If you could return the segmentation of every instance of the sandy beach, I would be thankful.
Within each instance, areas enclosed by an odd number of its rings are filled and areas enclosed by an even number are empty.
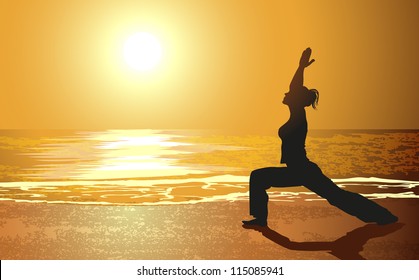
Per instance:
[[[419,259],[419,221],[414,213],[418,213],[419,203],[416,199],[386,199],[378,201],[399,217],[399,223],[385,226],[364,223],[329,205],[326,201],[296,202],[270,202],[269,228],[244,229],[240,220],[247,218],[247,201],[201,203],[189,205],[151,206],[91,206],[59,204],[0,202],[0,259],[7,259],[82,259],[221,259],[289,259],[293,260],[330,259]]]

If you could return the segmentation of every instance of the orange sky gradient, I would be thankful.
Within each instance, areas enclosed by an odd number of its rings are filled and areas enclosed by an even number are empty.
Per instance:
[[[0,0],[0,129],[53,129],[162,128],[217,128],[241,131],[261,130],[268,131],[276,130],[288,117],[288,110],[282,103],[283,95],[287,90],[301,53],[307,47],[311,47],[316,61],[306,71],[306,86],[320,90],[319,110],[308,109],[309,126],[315,129],[369,129],[418,128],[418,97],[419,37],[419,1],[412,0],[292,1],[176,1],[77,1],[40,1]],[[146,73],[139,73],[130,69],[124,60],[122,51],[125,40],[135,32],[149,32],[160,40],[164,56],[158,68]]]

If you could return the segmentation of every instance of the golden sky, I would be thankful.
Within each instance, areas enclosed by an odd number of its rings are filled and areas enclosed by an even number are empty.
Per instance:
[[[311,47],[316,61],[306,71],[306,86],[320,90],[319,110],[308,109],[310,128],[418,128],[418,98],[419,36],[419,0],[353,0],[349,1],[327,0],[252,1],[248,0],[192,1],[181,0],[153,1],[89,1],[44,1],[0,0],[0,129],[13,128],[67,128],[94,129],[117,128],[222,128],[243,131],[256,129],[274,130],[288,118],[288,109],[281,103],[302,52],[307,47]],[[127,38],[137,32],[147,32],[154,35],[160,41],[163,52],[161,63],[152,71],[140,73],[129,68],[123,58],[123,45]]]

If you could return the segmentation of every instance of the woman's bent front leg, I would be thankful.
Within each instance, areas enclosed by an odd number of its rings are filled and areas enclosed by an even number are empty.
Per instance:
[[[256,219],[266,221],[268,214],[268,202],[269,198],[266,190],[272,187],[288,187],[293,186],[300,185],[299,181],[293,173],[288,168],[284,167],[269,167],[265,168],[259,169],[252,171],[250,178],[249,187],[249,191],[250,215],[254,216]]]

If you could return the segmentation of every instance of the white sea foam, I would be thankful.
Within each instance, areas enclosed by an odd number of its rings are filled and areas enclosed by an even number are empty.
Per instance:
[[[92,181],[86,180],[31,182],[6,182],[0,183],[0,200],[8,200],[32,202],[65,203],[85,204],[118,205],[122,204],[141,205],[190,204],[217,201],[235,201],[248,199],[248,176],[221,175],[198,178],[164,179],[122,180],[98,180]],[[362,186],[363,190],[361,194],[372,199],[394,198],[398,199],[413,198],[419,198],[419,195],[415,194],[414,189],[419,186],[419,181],[378,178],[374,177],[355,177],[333,180],[338,186],[345,188],[352,186]],[[278,201],[291,202],[302,199],[308,201],[323,200],[315,194],[305,189],[298,191],[289,191],[285,188],[270,188],[269,193],[271,201]],[[176,194],[177,189],[189,189],[191,194],[196,192],[196,196]],[[117,197],[125,197],[129,202],[118,202]],[[84,197],[86,201],[74,200],[75,197]],[[211,194],[202,194],[202,190],[210,190]],[[89,201],[89,196],[94,196],[97,198]],[[384,188],[392,191],[383,193]],[[74,188],[80,193],[74,194]],[[61,199],[55,199],[51,197],[60,197]],[[229,188],[226,194],[225,188]],[[152,202],[149,198],[155,198]]]

